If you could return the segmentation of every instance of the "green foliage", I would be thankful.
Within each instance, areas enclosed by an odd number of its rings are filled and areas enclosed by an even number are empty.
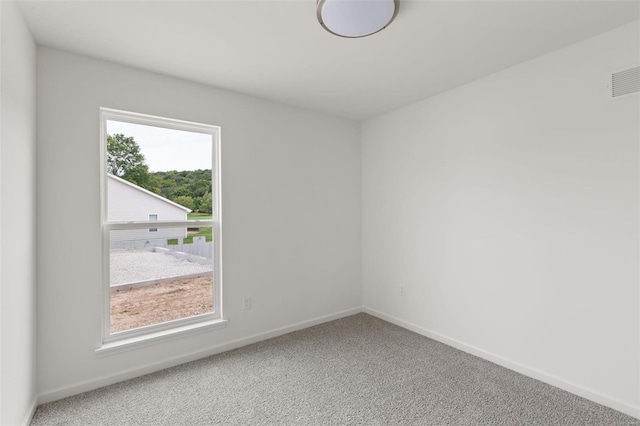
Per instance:
[[[192,197],[187,195],[181,195],[179,196],[178,196],[173,200],[174,202],[192,210],[195,208],[194,201]]]
[[[149,174],[155,181],[155,185],[158,194],[195,211],[211,213],[211,192],[212,188],[211,179],[211,169],[204,170],[184,171],[174,171],[156,172]],[[191,198],[191,204],[185,204],[177,200],[185,200]]]
[[[112,135],[107,135],[107,172],[160,195],[192,210],[212,214],[212,187],[211,170],[149,172],[149,168],[137,142],[132,138],[119,133]]]
[[[116,134],[112,135],[107,135],[107,172],[147,189],[157,192],[152,184],[153,183],[149,173],[149,169],[145,162],[145,157],[141,152],[139,146],[133,137],[127,137],[123,134]]]
[[[207,193],[202,197],[199,208],[200,207],[199,211],[204,213],[208,213],[211,214],[212,212],[212,197],[211,193]]]

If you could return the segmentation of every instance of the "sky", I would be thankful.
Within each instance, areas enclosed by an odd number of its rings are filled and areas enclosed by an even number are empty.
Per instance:
[[[128,123],[124,122],[107,120],[107,134],[112,135],[120,132],[126,136],[132,136],[139,145],[144,156],[150,172],[167,171],[174,170],[178,171],[204,169],[212,169],[212,135]]]

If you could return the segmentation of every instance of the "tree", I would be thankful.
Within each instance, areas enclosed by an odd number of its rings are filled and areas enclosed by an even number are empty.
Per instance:
[[[202,197],[193,197],[194,205],[195,208],[194,209],[195,212],[201,212],[201,207]]]
[[[200,212],[207,213],[212,213],[212,197],[211,193],[207,193],[202,197],[199,208]]]
[[[123,134],[116,134],[112,135],[107,135],[107,172],[147,189],[157,192],[151,183],[149,169],[145,162],[145,158],[141,151],[139,146],[133,137],[128,137]]]
[[[174,202],[190,209],[190,210],[194,210],[195,208],[195,204],[193,198],[190,196],[181,195],[179,196],[178,196],[173,200]]]
[[[196,179],[198,180],[193,180],[189,185],[189,189],[194,197],[201,197],[212,190],[211,185],[211,175],[209,174],[208,179],[200,178]]]

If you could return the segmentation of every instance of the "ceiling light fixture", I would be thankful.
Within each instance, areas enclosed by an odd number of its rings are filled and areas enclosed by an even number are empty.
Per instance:
[[[364,37],[375,33],[385,28],[393,21],[397,14],[399,9],[399,0],[317,0],[317,18],[321,25],[328,31],[341,37],[354,38]]]

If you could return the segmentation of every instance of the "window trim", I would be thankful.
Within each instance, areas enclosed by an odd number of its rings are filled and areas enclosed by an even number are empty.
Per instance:
[[[101,107],[100,112],[100,173],[102,248],[102,278],[100,282],[102,298],[101,307],[101,345],[95,353],[115,352],[111,349],[130,345],[139,347],[141,342],[162,339],[168,337],[174,338],[177,334],[190,334],[198,327],[209,328],[217,324],[226,324],[223,313],[221,233],[221,190],[220,127],[216,126]],[[149,222],[108,222],[107,136],[107,124],[109,120],[138,124],[175,130],[180,130],[211,135],[212,139],[212,220],[160,221],[154,222],[154,227],[159,228],[182,226],[193,226],[212,227],[213,259],[213,312],[113,333],[110,332],[110,296],[109,233],[114,230],[149,228]]]
[[[149,220],[147,221],[152,222],[157,222],[158,220],[158,214],[154,214],[150,213],[148,215]],[[154,228],[148,228],[148,232],[152,233],[154,232],[158,232],[158,228],[156,227]],[[153,218],[152,220],[152,216],[155,216],[154,220]]]

